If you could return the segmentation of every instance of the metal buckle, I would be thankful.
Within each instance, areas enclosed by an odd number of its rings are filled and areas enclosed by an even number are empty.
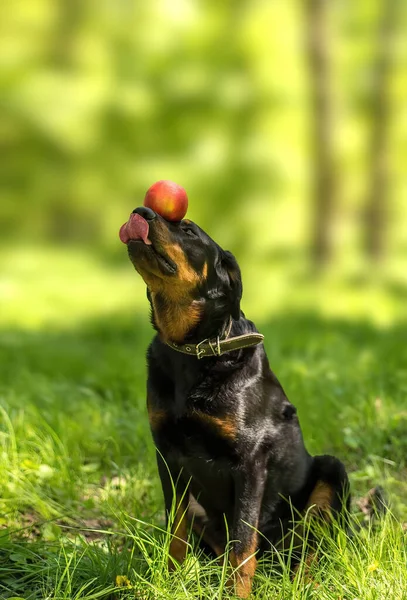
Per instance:
[[[205,339],[203,340],[197,344],[196,345],[196,353],[198,360],[202,358],[206,351],[205,349],[201,349],[200,346],[206,342],[210,340],[207,339]]]
[[[208,338],[202,341],[196,345],[197,358],[201,360],[202,356],[206,353],[206,350],[200,348],[201,344],[203,344],[207,342],[211,351],[213,356],[221,356],[220,341],[219,335],[216,339],[216,345],[212,343],[210,339]]]

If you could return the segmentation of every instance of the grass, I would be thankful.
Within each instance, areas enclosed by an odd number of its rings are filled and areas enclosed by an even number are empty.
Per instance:
[[[145,408],[145,350],[151,336],[144,290],[126,262],[100,260],[91,255],[38,248],[31,251],[28,260],[24,252],[3,252],[0,288],[4,302],[0,312],[0,598],[51,599],[218,599],[229,596],[224,587],[227,573],[192,546],[187,562],[172,576],[166,568],[169,537],[164,530],[163,506]],[[295,260],[270,258],[267,267],[250,268],[250,260],[242,261],[246,289],[244,309],[264,333],[270,362],[291,400],[297,406],[307,446],[312,453],[336,453],[346,464],[351,474],[355,521],[362,519],[355,502],[373,485],[382,484],[391,500],[391,511],[376,529],[363,528],[350,537],[338,530],[332,539],[324,538],[320,562],[313,567],[313,584],[307,584],[301,571],[293,582],[277,557],[262,560],[255,578],[254,598],[346,600],[360,599],[407,598],[406,538],[407,506],[407,369],[407,323],[403,318],[407,288],[401,283],[346,279],[335,273],[316,286]]]

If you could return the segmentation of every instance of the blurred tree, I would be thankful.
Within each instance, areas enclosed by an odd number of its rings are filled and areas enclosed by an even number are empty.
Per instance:
[[[377,29],[376,52],[372,94],[370,106],[371,126],[369,181],[369,190],[367,200],[365,226],[365,243],[366,251],[370,259],[377,262],[383,259],[386,249],[388,230],[390,193],[389,176],[389,125],[391,109],[390,89],[392,70],[394,62],[394,43],[398,12],[397,7],[399,0],[381,0],[381,13]]]
[[[312,104],[312,117],[313,171],[313,209],[312,216],[313,220],[312,235],[312,257],[315,265],[319,268],[330,260],[332,253],[332,231],[335,197],[333,131],[333,101],[331,87],[331,75],[329,18],[330,0],[306,0],[306,18],[309,68],[310,68]]]
[[[335,196],[341,194],[342,221],[338,230],[353,249],[360,245],[359,233],[343,233],[358,210],[365,167],[363,149],[366,121],[366,66],[372,63],[372,30],[380,3],[362,0],[356,3],[327,0],[250,1],[166,0],[137,1],[21,0],[0,4],[0,197],[1,241],[13,243],[18,238],[52,242],[89,243],[117,251],[117,230],[127,212],[142,201],[145,191],[156,178],[176,179],[189,190],[191,217],[233,250],[267,256],[277,251],[303,251],[307,240],[312,239],[312,257],[320,265],[332,254],[332,229],[337,216]],[[394,138],[394,161],[400,173],[397,185],[403,186],[407,124],[405,95],[407,70],[399,69],[392,80],[399,99],[397,134]],[[333,139],[333,107],[340,89],[341,123],[335,130],[335,157]],[[306,203],[304,189],[311,175],[315,183],[311,202]],[[306,102],[307,87],[305,74],[311,76],[312,112]],[[393,202],[399,212],[405,211],[405,196],[401,192]],[[307,52],[302,52],[301,37],[306,29],[308,36]],[[363,105],[353,112],[352,98],[363,98]],[[339,38],[334,55],[330,37],[333,31]],[[401,233],[392,248],[402,248]],[[400,52],[407,52],[407,42],[400,41]],[[342,173],[339,181],[334,172],[334,163]],[[378,157],[380,145],[371,143]],[[314,223],[311,235],[306,222]]]

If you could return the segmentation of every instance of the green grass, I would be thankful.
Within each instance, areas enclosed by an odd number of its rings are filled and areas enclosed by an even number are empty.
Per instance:
[[[169,537],[165,532],[163,506],[145,408],[145,349],[152,335],[144,289],[126,261],[101,260],[86,254],[33,249],[26,261],[23,253],[3,253],[0,286],[2,291],[0,365],[0,597],[33,599],[152,598],[218,599],[225,596],[226,571],[192,547],[188,560],[176,574],[168,575],[166,566]],[[391,499],[391,512],[375,530],[363,529],[350,538],[338,530],[332,540],[325,538],[319,564],[314,566],[313,584],[308,584],[300,572],[293,582],[277,558],[262,561],[255,576],[254,598],[350,600],[357,599],[407,598],[406,535],[403,527],[407,520],[407,345],[407,322],[402,319],[407,290],[400,284],[331,276],[316,285],[297,260],[270,258],[267,264],[253,270],[249,258],[243,262],[245,293],[244,309],[264,333],[271,365],[298,410],[307,446],[312,453],[334,453],[344,461],[350,472],[355,501],[374,485],[381,484]],[[355,520],[361,519],[354,501]]]

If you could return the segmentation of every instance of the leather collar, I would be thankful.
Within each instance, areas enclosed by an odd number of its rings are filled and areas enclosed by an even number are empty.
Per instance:
[[[228,336],[231,329],[232,323],[231,321],[223,340],[219,337],[210,339],[205,339],[197,344],[178,344],[174,342],[165,342],[168,346],[177,351],[188,355],[195,356],[198,360],[206,357],[219,356],[229,352],[257,345],[263,342],[264,338],[262,334],[253,332],[229,338]]]

